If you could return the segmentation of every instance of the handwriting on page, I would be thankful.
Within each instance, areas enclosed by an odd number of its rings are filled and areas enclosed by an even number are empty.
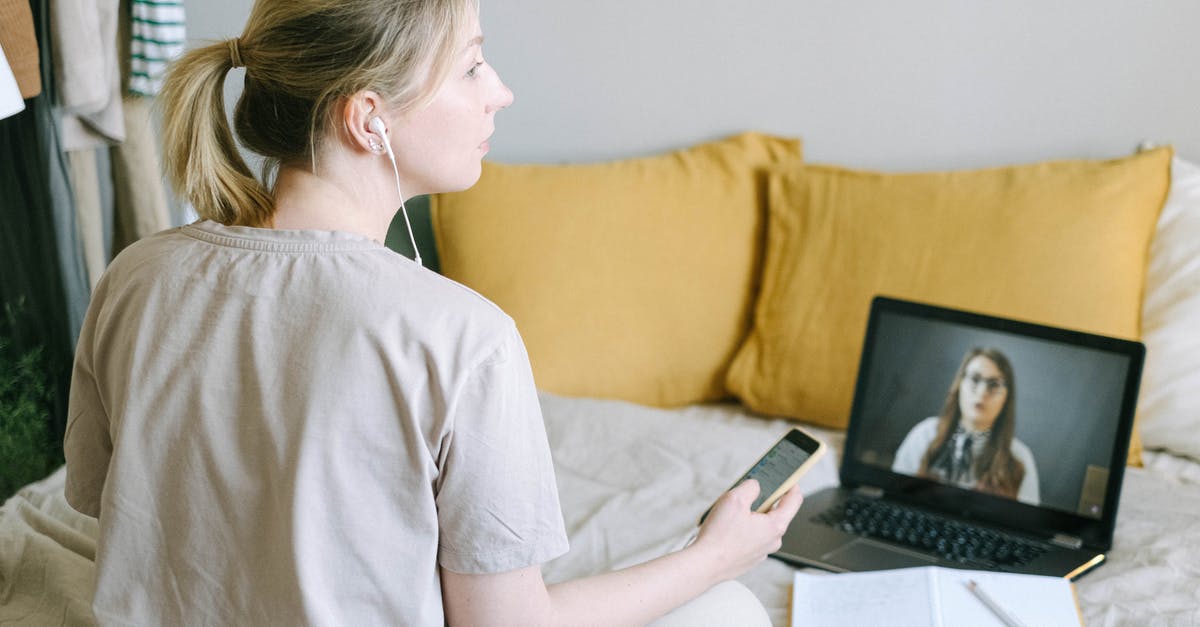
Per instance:
[[[1002,625],[1002,618],[962,585],[965,579],[974,580],[987,591],[989,600],[1002,608],[1004,615],[1027,625],[1081,625],[1072,585],[1068,580],[1058,577],[930,567],[825,575],[795,572],[792,611],[792,625],[828,625],[839,626],[864,625],[915,626],[968,625],[973,626]]]
[[[858,573],[854,575],[854,585],[847,585],[836,575],[810,575],[797,572],[793,594],[792,623],[798,625],[860,626],[865,625],[935,625],[940,623],[940,613],[935,613],[930,602],[931,581],[929,573],[923,569],[874,573]]]

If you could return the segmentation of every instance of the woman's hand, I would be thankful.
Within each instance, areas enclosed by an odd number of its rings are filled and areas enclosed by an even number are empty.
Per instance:
[[[802,497],[797,487],[790,490],[768,514],[750,512],[750,506],[759,494],[758,483],[750,479],[719,498],[698,532],[696,541],[684,549],[632,567],[546,586],[538,566],[498,574],[470,575],[441,570],[442,590],[448,624],[477,625],[481,624],[644,625],[703,593],[715,584],[738,577],[780,547],[782,535],[801,505]]]
[[[798,487],[793,487],[766,513],[751,512],[751,506],[761,489],[755,479],[749,479],[723,495],[717,502],[699,530],[696,540],[690,547],[706,553],[712,561],[721,580],[732,579],[744,573],[780,548],[782,537],[801,505],[803,497]]]

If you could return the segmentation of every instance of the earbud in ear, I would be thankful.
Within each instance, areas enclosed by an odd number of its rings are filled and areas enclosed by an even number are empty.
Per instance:
[[[370,119],[368,125],[369,129],[378,135],[378,140],[371,140],[371,147],[376,153],[385,150],[390,156],[391,152],[390,144],[387,139],[386,134],[387,130],[383,120],[377,116]]]
[[[370,119],[368,126],[370,130],[380,135],[386,135],[386,128],[381,118],[377,116]]]

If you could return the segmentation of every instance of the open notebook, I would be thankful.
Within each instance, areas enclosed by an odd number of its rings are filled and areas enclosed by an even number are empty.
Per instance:
[[[895,627],[911,627],[967,625],[982,627],[993,625],[1006,626],[1000,612],[1015,624],[1068,626],[1082,624],[1073,586],[1068,580],[1058,577],[950,569],[929,566],[914,568],[833,575],[797,572],[795,576],[791,620],[792,625],[852,626],[885,624]],[[988,602],[969,589],[967,583],[974,581]],[[989,602],[1000,609],[989,608]]]

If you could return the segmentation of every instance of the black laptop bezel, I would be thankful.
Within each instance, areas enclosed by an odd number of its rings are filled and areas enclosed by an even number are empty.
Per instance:
[[[1132,430],[1145,353],[1145,346],[1138,342],[884,296],[876,296],[871,303],[845,445],[839,473],[842,486],[851,489],[868,486],[881,490],[888,498],[929,508],[963,518],[1004,526],[1049,540],[1058,533],[1080,539],[1084,547],[1100,550],[1111,548],[1125,466]],[[1129,359],[1122,405],[1110,460],[1109,476],[1102,515],[1098,519],[1023,503],[1002,497],[988,495],[882,469],[859,461],[866,381],[872,362],[876,336],[882,315],[891,313],[970,326],[983,330],[1005,332],[1118,354]]]

